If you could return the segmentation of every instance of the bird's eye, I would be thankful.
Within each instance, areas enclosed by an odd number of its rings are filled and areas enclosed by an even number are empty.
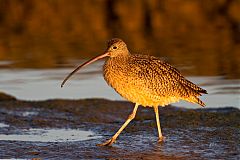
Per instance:
[[[117,47],[115,46],[113,46],[113,49],[117,49]]]

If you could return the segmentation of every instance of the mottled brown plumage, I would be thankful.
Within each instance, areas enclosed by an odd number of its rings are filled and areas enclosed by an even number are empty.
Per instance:
[[[190,102],[197,103],[204,106],[204,103],[198,98],[201,94],[207,92],[191,82],[187,80],[181,75],[179,71],[160,59],[152,56],[144,55],[131,55],[130,53],[126,55],[114,57],[107,60],[104,66],[104,77],[108,84],[114,88],[121,96],[134,103],[140,104],[144,106],[164,106],[174,102],[178,102],[180,100],[185,100]]]
[[[108,42],[108,47],[105,53],[92,59],[81,65],[68,75],[68,77],[63,81],[62,86],[63,86],[67,79],[78,70],[82,67],[91,63],[101,58],[108,56],[111,57],[106,60],[103,69],[105,81],[118,92],[121,96],[134,103],[135,103],[135,107],[132,113],[127,120],[119,130],[112,138],[101,145],[111,145],[116,139],[120,133],[135,116],[137,109],[139,105],[153,107],[156,114],[156,118],[157,122],[159,137],[159,141],[163,141],[163,137],[161,132],[160,123],[158,115],[158,106],[164,106],[178,101],[183,100],[205,106],[205,105],[198,97],[203,93],[207,93],[206,91],[183,77],[177,69],[173,67],[169,64],[156,57],[146,55],[132,54],[128,51],[127,45],[120,39],[114,38]]]

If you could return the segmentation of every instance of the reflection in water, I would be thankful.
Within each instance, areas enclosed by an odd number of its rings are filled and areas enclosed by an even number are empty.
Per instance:
[[[20,99],[29,100],[41,100],[59,98],[67,99],[92,98],[103,98],[115,100],[123,100],[112,88],[107,85],[103,78],[101,74],[101,69],[102,63],[101,61],[82,69],[82,71],[72,77],[66,85],[62,88],[59,86],[64,78],[72,69],[49,69],[45,70],[23,69],[17,69],[13,70],[5,69],[0,70],[1,79],[0,80],[0,90],[13,95]],[[227,106],[240,107],[240,93],[239,89],[240,85],[240,80],[236,79],[232,80],[226,79],[223,77],[217,76],[213,77],[203,76],[199,76],[197,77],[186,77],[190,80],[207,90],[209,94],[201,97],[201,98],[207,105],[207,107],[225,107]],[[185,102],[175,103],[174,105],[194,108],[199,106],[189,103]]]
[[[92,57],[105,49],[106,41],[117,36],[127,42],[131,53],[142,52],[160,57],[168,57],[171,63],[175,65],[180,65],[187,62],[189,66],[193,66],[194,70],[188,72],[196,75],[202,75],[214,76],[223,75],[229,78],[239,78],[240,74],[240,29],[239,25],[240,17],[240,2],[237,0],[229,0],[213,1],[206,3],[199,1],[184,1],[178,0],[174,1],[170,0],[160,1],[148,1],[142,0],[121,2],[123,1],[74,1],[72,4],[65,1],[56,1],[53,3],[49,1],[10,1],[4,0],[0,6],[0,31],[1,35],[0,44],[0,60],[14,60],[13,67],[42,68],[47,68],[56,67],[64,63],[68,63],[69,59],[84,58]]]
[[[8,127],[10,126],[4,123],[0,123],[0,128]]]
[[[20,134],[0,134],[0,140],[9,141],[20,141],[39,142],[61,142],[80,141],[87,140],[91,139],[100,138],[100,136],[94,136],[93,137],[94,133],[90,131],[83,131],[75,129],[31,129],[33,128],[25,130],[27,129],[25,129],[17,132]],[[6,125],[2,127],[9,127]]]

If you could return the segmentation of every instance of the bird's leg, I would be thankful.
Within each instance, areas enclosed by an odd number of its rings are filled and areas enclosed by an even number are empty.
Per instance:
[[[156,117],[157,126],[158,130],[158,137],[159,137],[158,141],[161,142],[165,139],[164,138],[162,134],[161,129],[159,117],[158,106],[153,108],[155,109],[154,110]]]
[[[130,121],[134,119],[138,108],[138,104],[136,103],[134,108],[132,112],[129,116],[128,118],[125,122],[113,137],[105,142],[101,144],[98,144],[98,146],[111,146],[116,140],[119,135],[129,123]]]

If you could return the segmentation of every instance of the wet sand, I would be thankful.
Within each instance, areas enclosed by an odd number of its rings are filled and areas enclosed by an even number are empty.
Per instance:
[[[0,139],[5,137],[5,140],[0,140],[0,158],[24,158],[61,159],[240,159],[240,110],[232,107],[221,108],[217,109],[206,108],[186,109],[169,106],[160,109],[161,126],[166,139],[164,143],[157,143],[157,131],[153,109],[140,107],[136,117],[122,133],[116,143],[111,147],[99,147],[95,145],[100,143],[112,136],[124,122],[133,108],[133,103],[100,99],[66,100],[57,99],[44,101],[23,101],[17,100],[13,97],[0,93]],[[60,132],[64,129],[71,130],[73,138],[67,138],[63,131],[62,139],[53,140],[49,139],[45,141],[31,140],[7,139],[8,136],[19,135],[28,135],[30,131],[34,133],[40,130],[56,130]],[[92,131],[82,136],[75,133],[79,130],[84,131]],[[79,135],[80,139],[76,139]]]

